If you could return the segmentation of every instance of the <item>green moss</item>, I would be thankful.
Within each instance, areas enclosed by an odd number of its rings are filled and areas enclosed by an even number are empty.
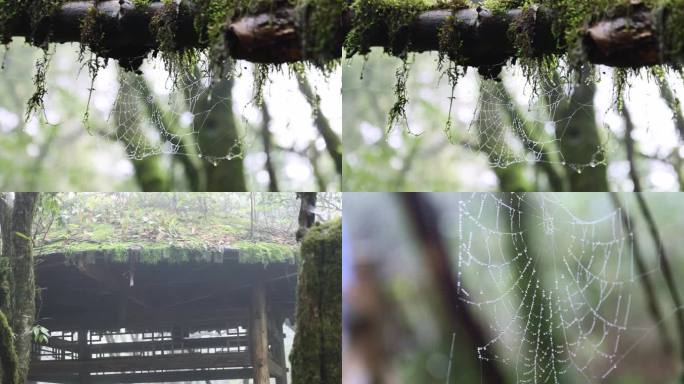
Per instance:
[[[35,64],[36,70],[34,77],[35,90],[27,104],[26,119],[28,120],[33,114],[35,112],[43,110],[44,104],[44,99],[47,92],[46,83],[46,78],[47,72],[51,58],[51,54],[46,50],[44,50],[42,58],[37,60]]]
[[[266,263],[293,261],[296,255],[296,250],[293,246],[289,245],[275,243],[263,242],[240,241],[230,246],[239,250],[240,257],[240,262],[245,263]]]
[[[46,32],[45,28],[39,28],[43,22],[64,4],[65,0],[0,0],[0,8],[2,11],[0,14],[0,37],[2,44],[6,44],[10,42],[12,37],[9,30],[9,22],[21,15],[27,15],[30,26],[30,34],[27,38],[27,42],[46,49],[49,42],[49,36]]]
[[[155,37],[158,43],[158,49],[165,64],[165,68],[175,79],[176,75],[182,72],[194,69],[198,65],[200,54],[198,49],[194,47],[184,47],[179,45],[177,36],[179,32],[179,24],[178,20],[185,14],[190,14],[190,6],[184,2],[177,4],[174,2],[166,2],[163,6],[162,11],[154,16],[150,23],[150,30]]]
[[[420,13],[436,6],[428,0],[355,0],[352,6],[353,15],[352,28],[345,40],[344,46],[349,57],[358,54],[367,54],[371,47],[371,37],[380,34],[387,36],[387,41],[384,47],[385,51],[393,55],[405,58],[410,44],[410,37],[407,33],[407,28],[416,18]]]
[[[0,363],[2,366],[0,373],[2,373],[2,384],[19,384],[20,382],[18,358],[15,350],[14,341],[14,336],[11,328],[8,323],[8,319],[4,313],[0,310]]]
[[[396,78],[395,89],[394,93],[395,93],[396,100],[388,114],[387,132],[391,131],[398,122],[407,120],[405,109],[408,102],[408,99],[406,93],[406,85],[410,69],[410,62],[406,59],[402,62],[402,66],[395,73]]]
[[[303,38],[303,42],[304,56],[317,66],[328,72],[335,68],[341,55],[340,48],[340,44],[342,40],[342,34],[340,21],[347,6],[346,0],[299,0],[297,4],[298,11]]]
[[[89,263],[94,263],[98,260],[104,260],[115,263],[127,263],[130,257],[137,257],[139,262],[146,264],[156,264],[163,262],[172,264],[194,262],[209,262],[222,260],[224,253],[224,246],[214,246],[198,239],[193,241],[184,241],[178,245],[165,243],[143,242],[127,242],[105,241],[113,236],[112,228],[105,225],[99,225],[91,234],[93,239],[103,237],[103,241],[71,242],[55,244],[38,249],[40,255],[47,255],[55,253],[62,253],[66,255],[68,260]],[[289,262],[294,261],[297,253],[296,248],[291,245],[267,242],[238,241],[230,245],[230,248],[238,250],[240,263],[262,263]]]
[[[309,230],[302,243],[301,250],[301,261],[299,267],[296,322],[297,330],[290,359],[292,364],[292,384],[303,384],[314,383],[329,384],[341,382],[341,293],[342,225],[340,219],[331,222],[315,226]]]

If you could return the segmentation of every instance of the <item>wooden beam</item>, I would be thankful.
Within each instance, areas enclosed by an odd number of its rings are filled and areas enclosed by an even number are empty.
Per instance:
[[[170,327],[177,324],[196,324],[200,319],[202,324],[215,322],[218,326],[224,326],[227,322],[233,320],[237,324],[247,324],[250,311],[246,308],[232,308],[228,309],[186,310],[169,310],[139,309],[135,311],[129,311],[123,324],[119,323],[112,312],[97,311],[74,313],[52,313],[50,317],[41,319],[41,324],[49,329],[66,331],[73,330],[83,327],[87,329],[100,331],[107,330],[117,330],[123,327],[129,330],[148,330],[154,328]]]
[[[256,282],[252,292],[252,301],[249,332],[250,338],[250,351],[252,360],[254,384],[269,384],[268,350],[267,339],[266,297],[264,284],[263,281]]]
[[[237,380],[250,378],[252,372],[251,368],[242,368],[238,369],[217,369],[198,371],[147,372],[100,375],[92,375],[88,377],[88,384],[108,384],[131,383],[149,383],[172,382],[186,382],[212,380]],[[34,381],[57,383],[73,383],[75,380],[75,376],[69,375],[47,375],[36,375],[29,378]]]
[[[188,369],[231,368],[247,368],[252,365],[246,352],[236,353],[196,354],[173,355],[144,357],[134,356],[94,359],[87,361],[72,360],[58,361],[32,361],[30,369],[30,376],[44,376],[72,374],[77,376],[82,370],[89,373],[98,372],[115,372],[167,370]],[[265,382],[268,383],[268,377]]]
[[[277,362],[270,357],[269,356],[268,363],[269,373],[270,377],[275,377],[277,382],[278,378],[286,377],[286,367],[282,366]]]
[[[229,342],[236,343],[241,337],[244,341],[245,345],[239,344],[232,344],[231,347],[238,346],[242,346],[246,347],[247,338],[243,335],[229,335],[231,336],[206,338],[191,338],[180,341],[167,340],[159,341],[118,342],[114,343],[90,344],[89,349],[91,354],[107,354],[131,352],[147,352],[165,350],[217,348],[223,347],[227,347]],[[79,343],[67,341],[54,337],[48,341],[48,347],[52,347],[74,352],[79,351]]]

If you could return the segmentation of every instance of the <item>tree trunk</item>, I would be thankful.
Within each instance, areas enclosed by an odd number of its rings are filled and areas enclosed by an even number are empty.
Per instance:
[[[341,220],[331,222],[316,226],[309,230],[302,242],[298,281],[296,325],[297,329],[290,358],[292,366],[292,384],[307,384],[311,383],[334,384],[341,382],[341,256],[342,249],[341,236]]]
[[[516,155],[508,144],[504,124],[498,126],[487,120],[492,112],[482,110],[483,105],[497,105],[497,100],[492,100],[495,90],[500,90],[500,83],[490,80],[482,80],[480,87],[480,92],[481,96],[480,105],[475,123],[477,129],[480,146],[479,150],[487,154],[490,164],[495,164],[492,168],[496,175],[499,182],[499,189],[502,191],[519,192],[531,191],[533,188],[525,172],[526,164],[515,159]],[[503,118],[503,108],[494,112]],[[510,120],[509,125],[514,123]]]
[[[563,96],[551,96],[562,101],[557,109],[556,121],[556,134],[563,159],[569,169],[568,175],[571,192],[608,191],[607,168],[603,146],[596,121],[593,100],[596,90],[596,85],[582,80],[577,83],[569,99]],[[551,92],[558,92],[561,88],[558,74],[553,80],[554,88]],[[589,76],[589,69],[585,67],[583,71],[583,76]]]
[[[11,263],[13,287],[12,295],[13,311],[11,318],[11,323],[15,338],[15,344],[19,365],[19,376],[22,383],[27,377],[30,359],[31,341],[31,329],[34,324],[35,312],[35,287],[33,245],[32,239],[33,231],[33,220],[38,199],[38,193],[16,193],[12,216],[11,236],[12,246]]]
[[[305,192],[298,192],[297,197],[301,200],[300,209],[298,217],[298,221],[299,227],[295,237],[297,241],[301,241],[304,237],[309,229],[315,222],[315,212],[317,197],[317,193]]]
[[[4,192],[0,194],[0,229],[2,236],[2,252],[0,255],[0,286],[1,288],[0,301],[0,379],[3,384],[11,384],[20,383],[19,377],[18,360],[14,343],[15,341],[13,332],[8,319],[11,313],[12,304],[10,287],[11,271],[11,265],[10,265],[12,246],[12,211],[11,198],[10,194]]]
[[[203,96],[202,100],[198,101],[196,108],[196,112],[209,111],[208,113],[196,116],[195,124],[198,128],[198,142],[203,161],[207,185],[207,192],[233,192],[246,191],[246,183],[243,166],[243,151],[232,107],[232,92],[234,83],[232,79],[222,79],[211,88],[210,95]]]
[[[566,345],[562,334],[557,325],[563,323],[553,305],[554,296],[558,294],[547,287],[542,275],[543,268],[540,262],[542,258],[537,256],[537,251],[533,246],[533,240],[530,235],[535,233],[536,224],[531,220],[535,217],[529,210],[529,204],[523,201],[524,197],[514,193],[504,193],[502,200],[506,205],[512,207],[510,219],[505,219],[502,224],[505,229],[511,226],[511,232],[517,233],[511,236],[511,247],[509,251],[509,257],[518,279],[516,291],[519,295],[520,303],[519,310],[520,322],[525,325],[527,331],[518,350],[516,360],[518,364],[516,369],[521,375],[518,380],[537,382],[540,375],[543,382],[551,382],[562,384],[569,382],[564,373],[565,367],[558,361],[564,361],[569,357],[560,355],[567,351],[557,349],[558,345]],[[534,370],[520,365],[534,361]]]
[[[167,178],[162,169],[159,156],[148,155],[144,152],[148,151],[152,152],[156,151],[150,143],[142,130],[148,111],[138,111],[140,104],[148,104],[147,100],[139,104],[128,99],[137,91],[131,84],[136,83],[136,74],[129,72],[121,72],[119,80],[120,86],[114,108],[114,122],[116,126],[116,138],[123,146],[133,165],[135,178],[139,187],[145,192],[160,192],[169,190]],[[150,121],[154,121],[154,117],[150,115]],[[135,97],[133,101],[139,101]],[[146,80],[141,79],[144,83]]]

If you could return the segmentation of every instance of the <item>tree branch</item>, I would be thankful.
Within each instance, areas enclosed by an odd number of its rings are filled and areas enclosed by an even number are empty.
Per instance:
[[[675,278],[665,248],[664,244],[655,220],[642,193],[634,193],[639,207],[648,227],[651,237],[656,247],[657,252],[663,276],[676,309],[676,319],[677,329],[680,339],[680,359],[684,362],[684,309],[679,291],[675,282]]]
[[[313,111],[315,126],[323,138],[328,152],[335,164],[335,168],[340,177],[342,174],[342,148],[340,139],[331,127],[329,122],[320,109],[320,97],[312,89],[304,73],[299,71],[295,71],[300,91],[305,97],[309,103]]]
[[[666,324],[663,320],[663,316],[659,307],[654,285],[648,273],[646,262],[641,252],[640,246],[638,242],[639,238],[635,230],[634,236],[632,236],[633,248],[633,253],[639,276],[639,280],[645,295],[650,314],[654,322],[658,327],[659,334],[664,351],[668,355],[672,352],[673,347]],[[621,203],[618,194],[614,192],[609,193],[615,208],[622,212],[621,217],[624,230],[628,233],[632,233],[631,220]]]
[[[437,211],[424,194],[416,193],[402,193],[400,197],[406,211],[408,218],[412,225],[417,239],[424,253],[424,258],[442,299],[445,309],[451,320],[451,324],[460,324],[472,344],[478,348],[487,345],[488,340],[484,329],[480,326],[468,307],[461,302],[463,292],[458,289],[452,274],[452,267],[447,246],[441,236]],[[483,383],[491,384],[507,382],[496,361],[489,350],[481,350],[483,358]]]
[[[42,45],[47,42],[61,43],[78,42],[85,44],[83,30],[87,20],[96,14],[97,29],[102,35],[98,42],[97,53],[101,56],[120,60],[144,58],[147,54],[160,48],[160,42],[150,26],[156,20],[173,20],[173,49],[179,51],[195,48],[207,48],[207,26],[203,25],[199,30],[194,26],[198,10],[187,2],[170,5],[160,1],[144,6],[136,6],[130,1],[107,0],[103,1],[68,1],[53,14],[35,23],[31,23],[31,16],[26,11],[13,16],[6,22],[3,41],[8,43],[12,36],[27,38],[37,45]],[[301,38],[303,27],[295,7],[279,6],[273,10],[228,21],[224,27],[227,51],[233,58],[266,63],[281,63],[305,60],[307,55]],[[337,56],[341,56],[341,42],[335,41],[330,43],[340,47]],[[172,17],[167,16],[172,11]]]
[[[436,9],[420,13],[406,28],[392,33],[386,25],[381,25],[363,36],[365,47],[404,44],[409,51],[421,52],[439,50],[442,28],[447,22],[453,29],[450,36],[459,36],[457,58],[460,64],[479,67],[499,66],[511,58],[520,56],[537,57],[547,54],[561,53],[565,46],[562,33],[553,33],[553,21],[557,16],[555,10],[542,7],[493,12],[481,7],[456,10]],[[151,20],[169,10],[163,2],[154,2],[149,5],[136,7],[129,1],[108,0],[99,2],[83,1],[69,1],[52,15],[32,24],[27,11],[13,16],[6,24],[3,38],[5,42],[13,36],[25,36],[38,45],[48,42],[82,42],[82,26],[94,6],[99,14],[98,21],[104,35],[98,54],[117,59],[140,58],[159,48],[160,44],[150,27]],[[667,47],[661,33],[673,13],[665,9],[651,9],[639,2],[602,16],[596,15],[596,19],[580,33],[584,52],[589,62],[619,67],[635,67],[681,62],[683,56],[679,48]],[[365,20],[357,20],[351,9],[342,10],[340,24],[329,26],[339,31],[338,35],[325,37],[325,52],[306,52],[304,32],[307,21],[295,7],[279,5],[276,9],[227,21],[223,29],[227,51],[233,58],[265,63],[280,63],[304,60],[313,55],[340,57],[343,37]],[[195,17],[198,12],[193,5],[184,2],[176,6],[176,12],[171,19],[175,33],[173,45],[176,50],[206,47],[206,25],[198,31],[195,27]],[[511,28],[522,24],[530,44],[529,49],[523,50],[516,48]]]

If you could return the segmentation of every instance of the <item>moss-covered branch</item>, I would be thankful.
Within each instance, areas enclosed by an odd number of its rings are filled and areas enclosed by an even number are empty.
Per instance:
[[[535,59],[548,55],[567,54],[573,63],[581,61],[620,67],[636,67],[660,64],[679,64],[683,55],[680,27],[684,16],[684,2],[680,0],[579,0],[575,1],[559,0],[485,0],[485,7],[469,5],[467,1],[459,0],[433,2],[424,0],[398,2],[390,0],[357,0],[348,22],[350,30],[346,43],[349,54],[366,53],[373,46],[384,47],[389,53],[401,56],[408,52],[439,51],[458,65],[482,67],[500,66],[512,58]]]
[[[343,0],[229,0],[182,2],[154,1],[143,0],[137,1],[77,1],[49,0],[50,7],[46,9],[45,0],[0,0],[0,6],[7,2],[20,6],[2,6],[4,14],[0,18],[0,36],[5,44],[15,37],[24,37],[34,45],[45,46],[49,43],[79,42],[88,46],[100,57],[117,59],[125,66],[135,69],[149,53],[159,51],[170,54],[185,53],[191,50],[208,48],[215,51],[210,56],[217,59],[230,57],[258,62],[277,63],[307,60],[322,64],[341,56],[341,38],[338,21],[343,9]]]
[[[78,42],[89,45],[99,56],[118,59],[134,69],[148,53],[157,51],[172,54],[207,48],[214,59],[231,57],[266,63],[278,63],[308,60],[323,64],[340,57],[343,43],[349,54],[366,53],[373,46],[385,47],[388,52],[401,56],[408,52],[437,50],[457,64],[481,67],[498,66],[512,58],[536,58],[550,54],[569,54],[575,59],[621,67],[633,67],[682,62],[684,44],[679,27],[684,20],[684,0],[489,0],[477,7],[467,0],[353,0],[230,0],[182,2],[150,1],[128,1],[0,0],[0,5],[11,4],[0,18],[0,36],[5,43],[15,36],[24,36],[35,45],[44,46],[49,42]]]

